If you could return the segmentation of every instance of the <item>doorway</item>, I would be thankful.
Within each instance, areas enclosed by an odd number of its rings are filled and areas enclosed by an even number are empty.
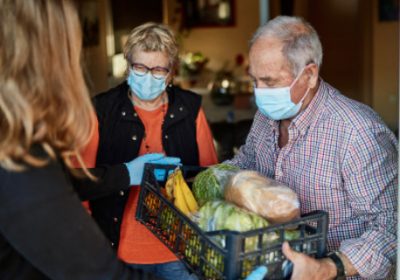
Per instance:
[[[372,26],[373,22],[372,11],[373,0],[298,0],[294,1],[280,0],[272,0],[270,9],[272,18],[280,14],[285,14],[292,13],[296,16],[301,16],[311,23],[319,35],[323,47],[324,55],[320,75],[326,81],[350,98],[357,100],[371,106],[372,100]]]

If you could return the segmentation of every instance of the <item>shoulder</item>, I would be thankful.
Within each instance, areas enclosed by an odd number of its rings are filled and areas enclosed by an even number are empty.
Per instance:
[[[178,106],[183,105],[187,107],[197,113],[200,109],[202,100],[201,96],[191,91],[182,89],[178,87],[174,86],[169,86],[167,89],[168,94],[171,104],[174,105]]]
[[[379,138],[381,142],[390,143],[390,146],[397,147],[396,143],[396,139],[393,133],[374,110],[368,106],[362,103],[342,95],[339,91],[328,85],[324,93],[327,95],[321,116],[319,116],[316,126],[321,133],[327,133],[337,141],[336,145],[340,146],[343,151],[348,147],[356,146],[362,143],[368,144],[375,143]]]
[[[68,187],[66,174],[64,173],[63,169],[59,163],[53,161],[43,167],[27,167],[22,171],[11,171],[0,168],[0,199],[2,206],[9,205],[9,206],[22,204],[26,205],[38,200],[45,200],[51,197],[55,197],[65,193],[72,189]],[[22,202],[21,198],[24,198]]]
[[[190,102],[195,103],[201,102],[201,97],[200,95],[188,90],[186,90],[176,86],[170,86],[167,88],[167,92],[173,95],[173,96],[186,102]]]
[[[93,98],[93,102],[96,109],[97,110],[101,109],[105,107],[109,107],[116,103],[120,102],[122,96],[126,96],[124,95],[127,94],[129,88],[126,82],[123,82],[115,87],[108,90],[104,92],[100,93]]]
[[[333,123],[341,126],[351,130],[368,130],[380,128],[382,129],[387,128],[385,124],[378,114],[371,108],[365,104],[349,98],[340,93],[339,91],[328,85],[328,90],[326,91],[327,97],[325,107],[325,118]]]

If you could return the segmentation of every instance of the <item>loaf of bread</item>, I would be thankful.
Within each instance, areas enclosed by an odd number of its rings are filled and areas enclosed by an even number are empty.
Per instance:
[[[225,189],[225,199],[241,207],[257,214],[265,218],[270,222],[275,224],[280,223],[287,222],[300,217],[300,204],[297,196],[295,192],[287,186],[280,183],[275,180],[267,178],[254,171],[240,171],[233,176],[232,176]]]

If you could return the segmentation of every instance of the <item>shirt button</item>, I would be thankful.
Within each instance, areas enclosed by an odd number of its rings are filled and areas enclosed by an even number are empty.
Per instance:
[[[116,224],[118,222],[118,218],[116,217],[114,217],[113,220]]]
[[[124,111],[122,111],[121,114],[122,116],[126,116],[126,112]]]
[[[120,190],[122,191],[119,192],[120,196],[124,196],[125,192],[124,194],[124,191]]]
[[[181,107],[180,106],[179,111],[183,111],[183,107]]]
[[[138,116],[136,112],[133,114],[135,118],[136,117]]]
[[[133,135],[132,138],[133,141],[136,141],[137,140],[137,136],[135,135]]]
[[[165,135],[164,138],[167,139],[168,139],[168,135]]]
[[[173,119],[174,118],[174,114],[170,114],[170,118]]]
[[[115,243],[113,242],[111,242],[111,246],[114,247],[115,245]]]

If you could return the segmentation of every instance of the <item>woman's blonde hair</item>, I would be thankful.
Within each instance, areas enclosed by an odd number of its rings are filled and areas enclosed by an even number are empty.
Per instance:
[[[94,128],[94,113],[81,69],[81,31],[78,16],[73,2],[68,0],[0,0],[0,160],[0,166],[9,170],[23,170],[27,165],[36,166],[43,166],[50,160],[60,156],[68,168],[72,169],[71,157],[76,157],[82,165],[82,161],[77,151],[83,148],[88,142]],[[31,150],[33,145],[41,145],[48,156],[39,156]]]
[[[141,51],[150,52],[157,51],[166,52],[169,58],[170,67],[173,69],[176,65],[178,61],[178,56],[179,48],[174,34],[172,30],[167,26],[163,24],[148,22],[137,27],[132,30],[129,35],[127,41],[124,46],[124,56],[128,62],[132,62],[132,58],[136,51]]]

